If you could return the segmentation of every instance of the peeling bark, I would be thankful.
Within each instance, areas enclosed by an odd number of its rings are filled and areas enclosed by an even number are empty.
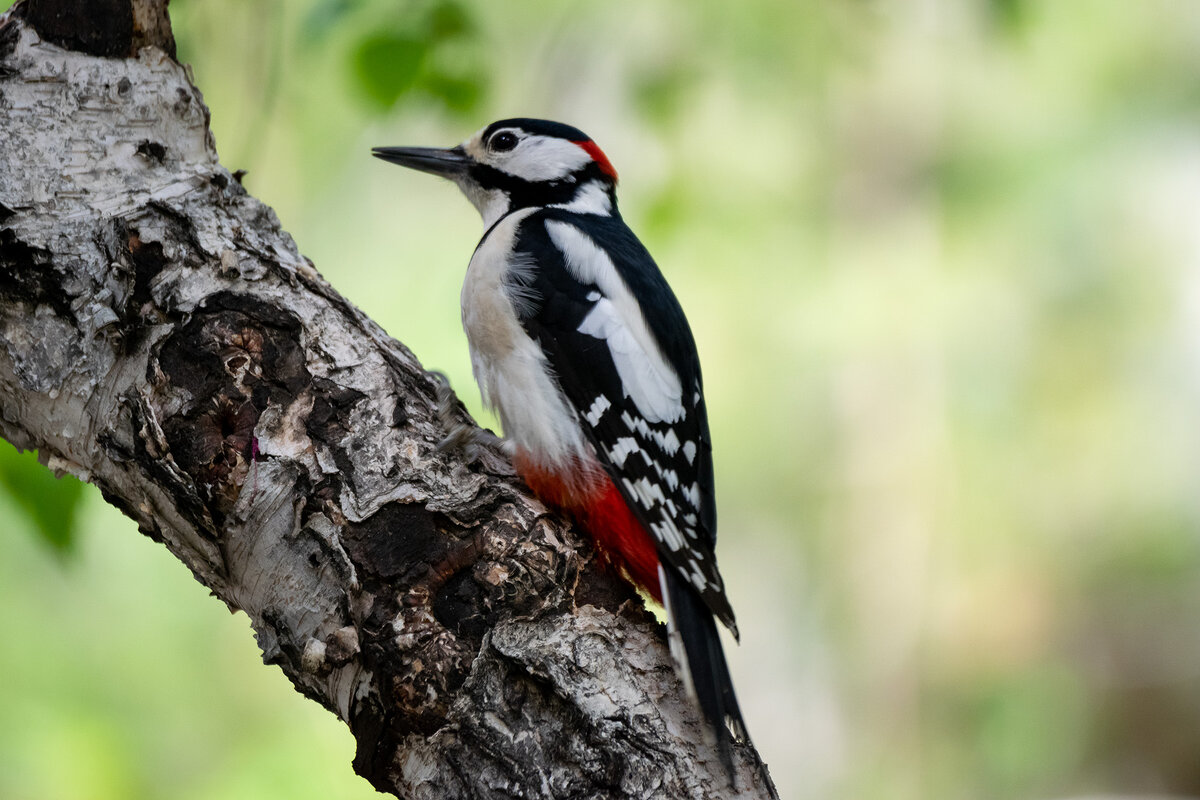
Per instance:
[[[672,669],[662,630],[625,583],[595,569],[588,544],[526,493],[500,454],[486,450],[474,465],[440,453],[435,386],[413,356],[332,289],[298,250],[271,210],[247,193],[218,162],[202,97],[175,60],[163,2],[113,2],[112,28],[82,39],[64,16],[78,0],[19,3],[0,23],[0,432],[19,448],[36,448],[48,467],[92,482],[147,535],[167,546],[226,606],[249,615],[266,663],[279,665],[298,690],[344,719],[358,741],[354,769],[381,791],[412,798],[712,798],[769,796],[750,747],[738,750],[740,792],[726,786],[721,764]]]

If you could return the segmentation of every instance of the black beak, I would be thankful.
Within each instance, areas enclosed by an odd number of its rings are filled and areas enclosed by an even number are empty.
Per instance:
[[[372,149],[372,155],[388,162],[421,171],[453,179],[467,170],[471,161],[460,145],[449,149],[413,147],[377,147]]]

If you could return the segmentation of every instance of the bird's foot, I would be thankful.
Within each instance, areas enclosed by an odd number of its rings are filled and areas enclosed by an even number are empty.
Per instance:
[[[446,375],[437,371],[431,371],[437,386],[437,402],[436,413],[442,426],[448,433],[437,445],[438,452],[445,454],[461,452],[468,464],[474,463],[479,460],[483,448],[492,447],[507,453],[508,448],[505,440],[490,431],[479,427],[470,422],[463,422],[456,410],[458,401]]]
[[[468,463],[474,463],[479,460],[483,448],[493,447],[502,451],[507,451],[505,440],[488,430],[464,423],[456,423],[448,428],[450,433],[437,444],[437,450],[442,453],[448,453],[461,452]]]

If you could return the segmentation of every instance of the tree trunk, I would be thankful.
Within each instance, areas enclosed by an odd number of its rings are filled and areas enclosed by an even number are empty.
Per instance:
[[[379,790],[410,798],[572,797],[710,798],[771,796],[751,747],[737,750],[739,792],[727,786],[720,761],[673,671],[661,628],[625,583],[594,568],[587,543],[526,493],[501,455],[486,450],[474,465],[434,450],[441,436],[435,385],[413,356],[332,289],[298,250],[275,216],[218,163],[203,99],[175,60],[164,0],[28,0],[0,19],[0,434],[20,448],[36,448],[49,468],[92,482],[147,535],[169,548],[221,601],[249,615],[266,663],[279,665],[298,690],[345,720],[358,742],[354,768]]]

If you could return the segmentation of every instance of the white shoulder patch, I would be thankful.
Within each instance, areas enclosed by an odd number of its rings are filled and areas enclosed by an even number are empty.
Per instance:
[[[646,421],[675,423],[684,416],[680,379],[662,353],[629,289],[625,284],[609,256],[588,236],[573,224],[549,219],[545,224],[551,240],[562,253],[567,267],[579,282],[597,285],[602,296],[582,322],[578,331],[606,342],[626,395],[632,399]]]

